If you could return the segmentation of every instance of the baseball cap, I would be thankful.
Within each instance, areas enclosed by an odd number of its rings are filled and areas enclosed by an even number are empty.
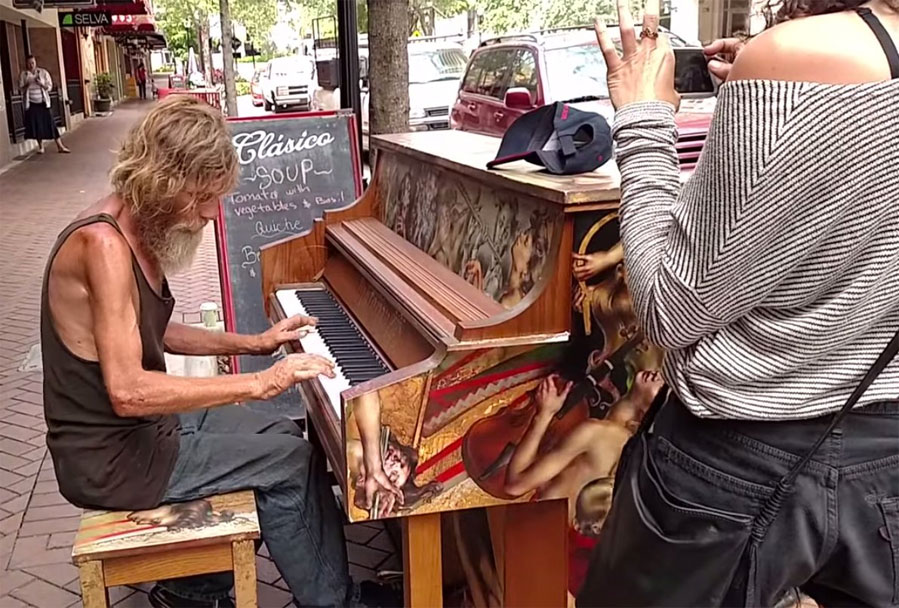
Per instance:
[[[516,119],[503,136],[496,158],[487,163],[487,168],[492,169],[505,163],[522,160],[543,166],[551,173],[565,175],[591,172],[612,158],[613,152],[611,130],[606,120],[596,113],[579,110],[566,103],[557,102],[528,112]]]

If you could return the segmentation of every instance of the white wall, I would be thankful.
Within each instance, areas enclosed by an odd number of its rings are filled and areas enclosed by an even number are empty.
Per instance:
[[[700,0],[672,0],[671,7],[671,31],[675,33],[679,36],[689,41],[699,41],[700,37]]]
[[[29,20],[34,25],[48,26],[58,28],[58,21],[57,10],[54,8],[45,8],[39,13],[32,10],[13,9],[13,0],[0,0],[0,18],[11,21],[17,24],[23,18]]]

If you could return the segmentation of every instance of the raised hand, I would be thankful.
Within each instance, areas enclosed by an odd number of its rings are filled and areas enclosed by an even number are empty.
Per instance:
[[[665,101],[679,108],[680,98],[674,87],[674,54],[667,36],[659,34],[659,0],[646,0],[641,35],[638,40],[626,0],[618,0],[619,28],[623,53],[619,54],[603,22],[597,19],[595,23],[596,35],[608,68],[607,77],[611,100],[616,109],[632,103],[647,101]]]
[[[300,382],[322,375],[331,378],[335,376],[333,368],[335,363],[317,355],[303,353],[301,354],[291,354],[275,363],[271,368],[259,373],[261,382],[260,399],[269,399],[278,395]]]
[[[280,346],[288,342],[298,340],[314,329],[317,322],[317,318],[300,315],[295,315],[279,322],[263,333],[258,335],[258,350],[259,354],[270,354],[277,350]]]

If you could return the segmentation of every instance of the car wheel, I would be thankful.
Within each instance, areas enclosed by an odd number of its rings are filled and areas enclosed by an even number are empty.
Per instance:
[[[264,98],[263,102],[264,108],[265,111],[268,112],[272,111],[273,107],[269,100]]]
[[[262,105],[263,105],[262,102],[254,98],[253,97],[252,102],[253,107],[258,107]]]

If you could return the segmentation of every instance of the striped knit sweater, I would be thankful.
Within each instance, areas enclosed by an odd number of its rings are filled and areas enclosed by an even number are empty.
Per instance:
[[[613,129],[622,179],[621,227],[628,281],[637,315],[649,340],[667,349],[664,376],[686,406],[700,417],[767,420],[811,418],[838,410],[899,326],[899,80],[861,85],[828,85],[795,82],[741,81],[723,85],[704,152],[693,177],[681,188],[675,144],[676,132],[673,107],[658,101],[628,105],[617,112]],[[883,372],[858,405],[899,398],[899,359]]]

